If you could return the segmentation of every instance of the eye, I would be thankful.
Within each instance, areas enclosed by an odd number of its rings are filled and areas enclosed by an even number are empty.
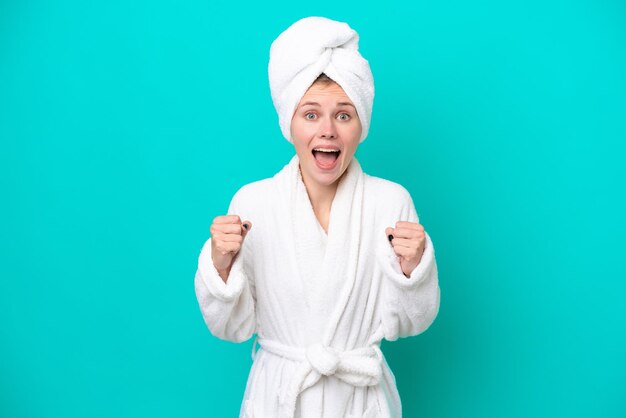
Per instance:
[[[346,121],[350,119],[350,115],[347,113],[342,113],[338,115],[340,116],[338,117],[345,116],[347,117],[342,119],[340,119]]]
[[[310,115],[314,117],[317,115],[313,114],[315,113],[309,112],[305,114],[305,118],[309,120],[313,120],[315,118],[311,118],[309,117]]]

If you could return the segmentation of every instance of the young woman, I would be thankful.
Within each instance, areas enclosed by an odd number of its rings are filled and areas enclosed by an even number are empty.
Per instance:
[[[239,416],[253,418],[349,418],[401,417],[401,404],[394,377],[380,349],[380,341],[420,334],[430,326],[439,311],[440,292],[433,243],[419,221],[410,193],[400,184],[365,174],[354,155],[359,143],[367,137],[374,93],[373,78],[367,61],[358,52],[358,34],[346,24],[321,17],[308,17],[295,22],[271,44],[269,69],[270,87],[284,137],[294,145],[295,153],[290,162],[272,177],[244,185],[233,196],[227,214],[214,218],[209,237],[200,253],[194,287],[204,319],[213,336],[236,342],[246,341],[256,334],[260,349],[255,353]]]

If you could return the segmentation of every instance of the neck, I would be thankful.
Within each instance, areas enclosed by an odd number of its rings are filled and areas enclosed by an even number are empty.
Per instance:
[[[338,180],[329,185],[321,185],[307,178],[300,168],[300,172],[313,208],[315,213],[317,214],[330,212],[331,205],[337,190],[338,184],[345,173],[345,171]]]

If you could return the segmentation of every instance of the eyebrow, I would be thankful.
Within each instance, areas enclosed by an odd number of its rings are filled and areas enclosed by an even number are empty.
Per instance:
[[[310,102],[310,101],[302,104],[301,107],[303,107],[307,105],[313,105],[320,106],[320,104],[316,102]],[[356,109],[354,105],[352,103],[346,102],[338,102],[337,105],[346,105],[351,106]]]

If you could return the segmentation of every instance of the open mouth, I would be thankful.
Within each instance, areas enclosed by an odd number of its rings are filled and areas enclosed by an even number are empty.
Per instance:
[[[317,149],[312,151],[314,157],[319,164],[323,166],[328,167],[334,165],[340,154],[341,150],[321,150]]]

